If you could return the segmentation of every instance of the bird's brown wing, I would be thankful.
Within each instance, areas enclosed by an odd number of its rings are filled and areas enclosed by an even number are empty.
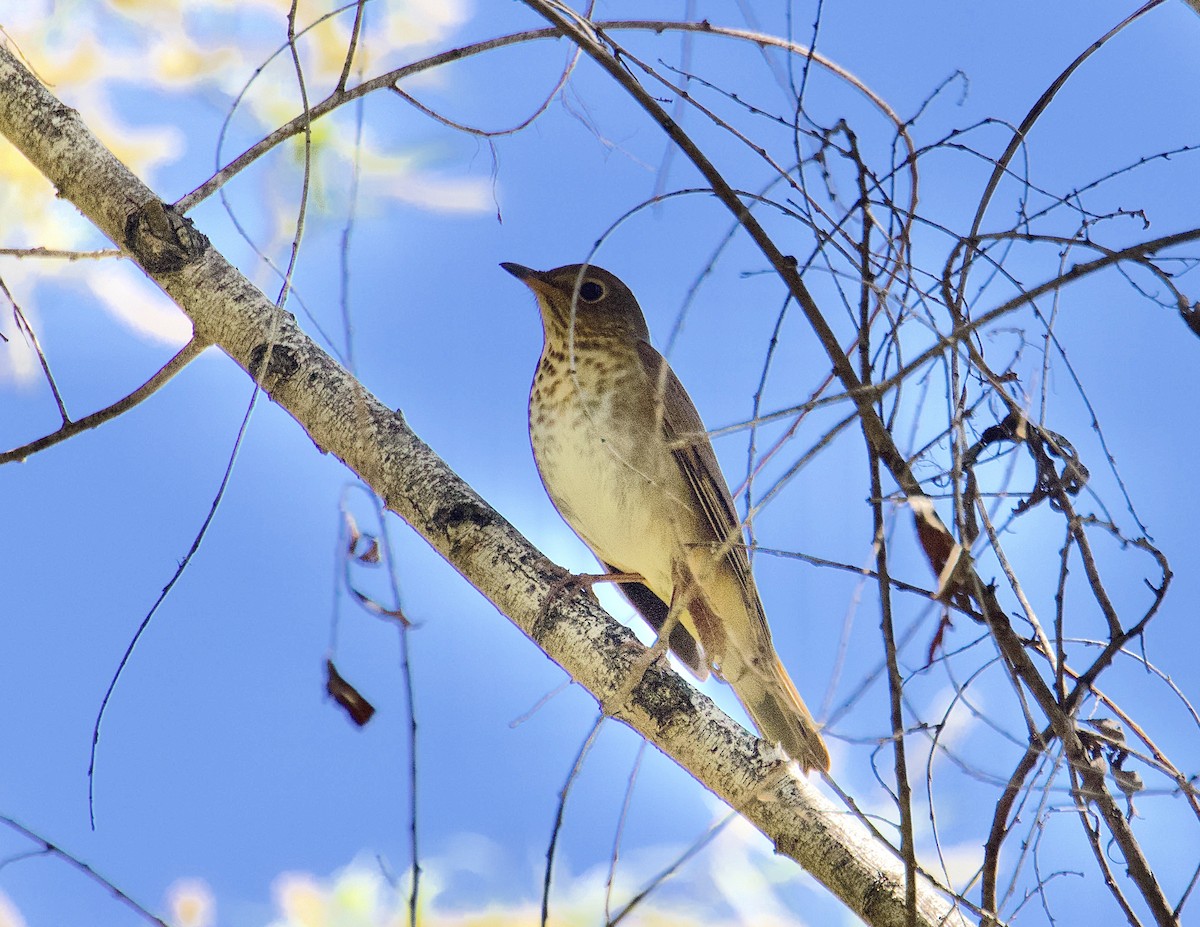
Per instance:
[[[691,488],[698,506],[705,516],[717,544],[726,546],[724,558],[740,585],[748,607],[747,611],[755,621],[754,635],[769,643],[770,635],[763,607],[753,580],[744,546],[744,536],[732,497],[700,416],[682,384],[665,360],[649,343],[642,341],[637,346],[639,357],[656,391],[660,395],[663,432]]]
[[[730,683],[765,739],[781,745],[805,769],[829,769],[830,757],[817,725],[774,650],[763,607],[752,578],[742,530],[731,495],[702,422],[688,394],[665,360],[648,343],[638,342],[638,354],[661,400],[662,431],[692,492],[695,505],[703,512],[716,546],[723,547],[723,563],[739,584],[749,627],[729,625],[734,616],[714,614],[703,594],[687,604],[693,623],[700,631],[700,639],[720,665],[722,677]],[[697,584],[686,561],[676,565],[681,575],[675,583]],[[728,648],[722,639],[727,636],[736,638]]]

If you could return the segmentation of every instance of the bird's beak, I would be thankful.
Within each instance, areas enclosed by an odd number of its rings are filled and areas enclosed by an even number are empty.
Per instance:
[[[527,285],[537,295],[549,295],[555,288],[546,280],[544,273],[513,262],[501,262],[500,267]]]
[[[523,281],[531,277],[539,276],[539,272],[523,265],[511,262],[502,262],[499,266],[506,271],[518,279]]]

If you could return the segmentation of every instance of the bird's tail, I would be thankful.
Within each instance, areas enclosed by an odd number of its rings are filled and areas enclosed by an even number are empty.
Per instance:
[[[739,698],[755,723],[764,739],[781,744],[785,751],[807,771],[814,769],[829,771],[830,761],[828,750],[819,732],[817,724],[776,655],[769,653],[732,679],[726,675]]]

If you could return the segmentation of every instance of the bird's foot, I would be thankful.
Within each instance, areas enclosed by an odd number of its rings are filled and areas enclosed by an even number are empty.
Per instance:
[[[623,710],[633,692],[641,682],[645,674],[655,662],[661,660],[665,665],[669,663],[668,656],[671,632],[678,622],[678,615],[670,614],[666,622],[658,632],[655,642],[648,648],[639,653],[630,668],[623,683],[610,699],[608,705],[603,706],[606,714],[617,717]]]
[[[540,623],[545,617],[550,608],[563,593],[572,594],[584,591],[594,602],[598,602],[592,590],[593,585],[603,582],[624,582],[639,583],[644,581],[640,574],[615,572],[600,574],[566,574],[552,585],[539,610],[536,621]]]
[[[611,572],[599,574],[573,574],[569,573],[554,583],[547,596],[543,607],[543,611],[555,600],[564,593],[586,592],[595,600],[592,588],[596,584],[608,582],[619,583],[645,583],[644,578],[639,573]]]

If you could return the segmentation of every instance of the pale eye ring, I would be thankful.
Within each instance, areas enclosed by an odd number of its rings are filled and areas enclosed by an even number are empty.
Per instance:
[[[597,302],[605,296],[605,289],[602,284],[594,280],[589,279],[583,282],[579,288],[579,296],[582,301],[586,303],[593,303]]]

